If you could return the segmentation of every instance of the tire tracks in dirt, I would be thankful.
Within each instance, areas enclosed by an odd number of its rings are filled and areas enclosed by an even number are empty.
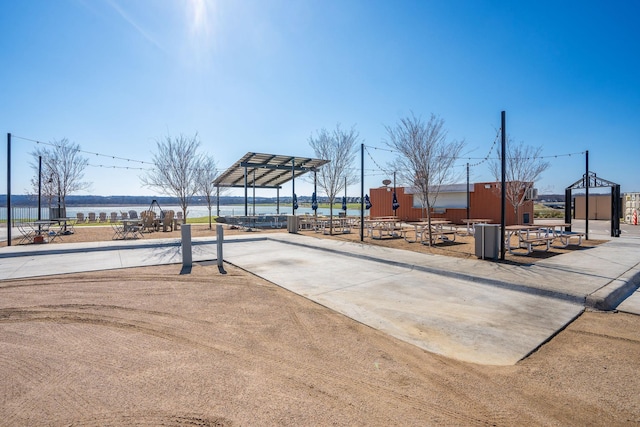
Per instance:
[[[391,386],[386,386],[367,381],[358,375],[351,375],[347,372],[341,372],[315,365],[279,357],[261,348],[252,348],[248,355],[245,348],[232,340],[210,342],[207,335],[201,336],[194,328],[182,327],[176,330],[173,325],[163,325],[166,319],[188,320],[183,317],[149,310],[140,310],[112,305],[78,304],[61,304],[40,306],[0,309],[0,324],[27,322],[40,322],[50,324],[76,323],[103,326],[133,333],[139,333],[169,341],[173,343],[207,353],[213,352],[226,357],[232,357],[247,367],[271,365],[270,375],[278,376],[283,380],[292,380],[291,370],[294,370],[297,384],[302,385],[314,383],[315,392],[321,392],[333,399],[344,400],[351,394],[350,389],[355,388],[389,404],[405,406],[429,419],[437,419],[445,415],[446,419],[455,419],[467,425],[487,425],[483,420],[496,414],[482,414],[482,408],[478,407],[478,416],[471,417],[452,409],[457,405],[443,404],[432,404],[425,406],[422,401],[406,394],[395,391]],[[331,377],[333,382],[338,382],[346,393],[338,393],[324,388],[323,380]],[[299,319],[294,321],[298,327],[313,342],[313,335]],[[435,385],[439,388],[448,388],[447,381],[440,378]],[[130,318],[146,315],[148,320],[143,321]],[[289,369],[290,375],[279,374]],[[295,312],[291,307],[287,307],[290,313]],[[193,322],[199,326],[205,326],[200,322]],[[99,313],[104,310],[108,313]]]

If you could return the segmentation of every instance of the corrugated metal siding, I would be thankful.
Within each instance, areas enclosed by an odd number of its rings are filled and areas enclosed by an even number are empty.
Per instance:
[[[370,190],[370,199],[373,207],[370,210],[370,216],[375,217],[390,216],[394,215],[392,204],[393,189],[390,187],[383,187]],[[404,193],[404,187],[397,187],[396,190],[397,199],[400,206],[396,212],[396,216],[405,221],[415,221],[414,210],[412,207],[413,199],[413,195]]]
[[[501,197],[495,183],[475,183],[474,191],[470,192],[470,204],[469,217],[474,218],[485,218],[490,219],[495,223],[500,223]],[[393,216],[392,203],[393,188],[380,188],[370,189],[370,195],[372,206],[369,212],[370,217]],[[396,187],[396,193],[400,207],[395,214],[403,221],[419,221],[424,215],[421,208],[413,208],[413,195],[404,193],[404,187]],[[522,224],[525,212],[529,214],[530,222],[533,222],[533,201],[527,201],[519,209],[520,220],[516,220],[514,209],[507,200],[506,217],[506,225]],[[431,218],[443,218],[460,225],[467,216],[467,208],[452,208],[441,214],[433,213]],[[490,188],[485,188],[486,184]]]
[[[594,220],[611,220],[611,194],[589,194],[589,219]],[[586,215],[586,208],[585,203],[586,195],[579,195],[574,198],[575,205],[574,203],[575,210],[574,215],[575,219],[580,219],[584,220]]]

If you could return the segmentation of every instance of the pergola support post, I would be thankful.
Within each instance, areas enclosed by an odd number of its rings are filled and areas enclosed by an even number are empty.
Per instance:
[[[566,188],[565,191],[565,223],[567,224],[571,224],[572,220],[572,192],[571,188]],[[571,225],[567,226],[569,227],[565,227],[565,231],[571,231]]]

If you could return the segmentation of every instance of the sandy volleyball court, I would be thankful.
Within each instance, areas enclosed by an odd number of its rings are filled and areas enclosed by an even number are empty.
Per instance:
[[[215,264],[198,263],[189,274],[180,274],[180,264],[7,281],[0,283],[0,425],[60,425],[89,426],[122,425],[514,425],[639,425],[640,417],[640,317],[622,313],[586,312],[530,357],[514,366],[494,367],[462,363],[430,353],[365,326],[227,264],[227,274],[220,274]]]

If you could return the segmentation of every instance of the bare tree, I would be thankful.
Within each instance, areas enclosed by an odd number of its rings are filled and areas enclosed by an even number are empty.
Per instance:
[[[218,176],[217,164],[212,156],[203,156],[201,162],[197,179],[200,194],[203,195],[207,203],[209,214],[209,229],[212,229],[212,205],[213,203],[219,195],[218,188],[212,183]]]
[[[428,223],[429,245],[432,241],[431,222],[431,209],[435,204],[442,185],[452,180],[453,176],[453,166],[465,144],[465,141],[447,141],[447,131],[443,129],[444,121],[432,114],[427,124],[413,114],[401,119],[394,127],[386,126],[389,140],[385,143],[392,149],[397,151],[402,155],[395,159],[393,166],[399,177],[400,181],[415,188],[419,195],[423,210],[425,211]]]
[[[317,170],[318,184],[325,193],[329,200],[330,206],[330,234],[333,234],[332,220],[333,214],[333,206],[335,199],[339,192],[345,188],[345,185],[353,184],[357,182],[357,177],[352,166],[356,153],[356,143],[359,135],[354,126],[349,130],[343,130],[338,123],[335,129],[331,132],[323,128],[316,132],[316,136],[310,136],[309,143],[314,150],[316,158],[330,161]]]
[[[505,197],[512,205],[517,220],[519,221],[519,208],[524,204],[535,182],[551,164],[541,157],[542,147],[534,147],[526,145],[522,141],[518,144],[514,144],[510,137],[506,145],[505,193]],[[502,153],[497,157],[499,158],[490,163],[489,167],[497,182],[501,184],[502,168]],[[498,190],[501,191],[501,185],[498,185]]]
[[[200,144],[197,133],[192,137],[187,137],[183,135],[173,138],[169,135],[163,140],[157,141],[157,151],[153,156],[154,168],[145,173],[141,178],[143,185],[156,189],[163,194],[176,197],[181,207],[185,221],[187,217],[187,209],[192,199],[197,193],[199,189],[197,177],[202,157],[198,152]]]
[[[30,164],[36,175],[30,180],[35,194],[38,192],[39,170],[38,157],[42,157],[42,192],[50,208],[54,203],[57,198],[61,208],[66,210],[66,196],[75,192],[91,188],[91,183],[84,181],[84,170],[88,164],[88,159],[80,155],[80,145],[70,142],[65,138],[59,141],[54,140],[51,144],[52,148],[38,148],[31,153],[35,161]]]

